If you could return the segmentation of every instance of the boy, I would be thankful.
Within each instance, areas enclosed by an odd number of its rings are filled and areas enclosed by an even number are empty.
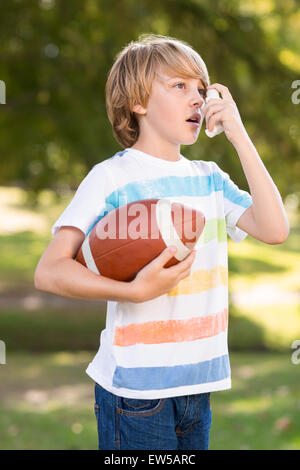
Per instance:
[[[156,35],[149,35],[125,47],[117,57],[108,77],[106,88],[107,111],[116,139],[125,150],[94,166],[79,187],[74,198],[52,228],[53,240],[43,255],[35,272],[35,284],[38,289],[69,297],[108,300],[106,327],[102,332],[99,351],[86,370],[95,383],[95,411],[98,427],[99,449],[160,449],[208,449],[211,420],[210,392],[231,388],[230,369],[227,345],[228,306],[227,291],[227,232],[234,241],[239,242],[248,234],[261,241],[272,244],[284,242],[288,236],[289,226],[280,195],[244,128],[236,105],[227,87],[217,83],[210,85],[207,69],[201,57],[187,44],[172,38]],[[85,237],[105,213],[106,203],[114,206],[149,198],[165,197],[191,205],[203,212],[206,219],[205,229],[194,250],[176,266],[167,269],[163,267],[173,255],[170,247],[140,271],[132,282],[119,282],[92,273],[73,259]],[[226,136],[236,149],[248,182],[251,194],[238,188],[214,162],[190,161],[180,154],[180,145],[190,145],[196,142],[204,117],[207,129],[212,130],[217,121],[221,121]],[[202,108],[207,88],[216,88],[222,94],[222,100],[212,99]]]

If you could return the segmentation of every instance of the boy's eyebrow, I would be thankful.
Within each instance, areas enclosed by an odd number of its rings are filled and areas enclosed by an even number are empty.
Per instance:
[[[193,77],[189,78],[188,78],[177,76],[179,77],[174,76],[174,77],[167,78],[166,82],[167,81],[176,80],[191,80],[192,78]],[[202,87],[203,85],[203,84],[199,78],[198,80],[201,85]]]

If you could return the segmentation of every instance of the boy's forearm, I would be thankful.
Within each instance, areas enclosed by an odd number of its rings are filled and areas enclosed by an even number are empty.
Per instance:
[[[256,149],[246,131],[245,131],[242,136],[238,139],[233,144],[239,156],[249,187],[253,202],[253,210],[256,223],[262,233],[267,236],[276,233],[284,235],[288,233],[289,229],[289,224],[286,212],[279,192],[270,175],[266,169]]]
[[[73,259],[63,258],[58,261],[52,266],[37,268],[35,275],[35,287],[40,290],[66,297],[88,300],[132,301],[135,302],[133,286],[131,282],[126,282],[118,281],[99,275],[95,274]]]

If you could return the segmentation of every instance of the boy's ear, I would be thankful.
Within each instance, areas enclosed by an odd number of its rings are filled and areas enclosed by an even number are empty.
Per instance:
[[[137,113],[140,114],[146,114],[146,108],[145,108],[141,105],[140,104],[136,104],[135,106],[134,104],[132,111]]]

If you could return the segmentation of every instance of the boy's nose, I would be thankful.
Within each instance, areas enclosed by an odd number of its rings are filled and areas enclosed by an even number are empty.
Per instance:
[[[198,105],[200,107],[202,106],[205,101],[203,97],[200,95],[198,89],[195,93],[194,91],[191,98],[191,102],[193,106]]]

